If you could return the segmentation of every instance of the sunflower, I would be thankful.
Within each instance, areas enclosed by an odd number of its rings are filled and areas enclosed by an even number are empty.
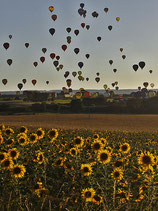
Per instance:
[[[81,167],[81,169],[80,169],[83,175],[86,176],[90,176],[88,175],[92,174],[92,169],[91,165],[87,164],[82,164]]]
[[[20,136],[27,137],[27,134],[25,133],[19,133],[17,136],[17,138],[22,137]]]
[[[87,142],[85,143],[90,143],[91,141],[91,137],[87,137],[85,141]]]
[[[37,182],[35,186],[34,187],[35,192],[40,189],[42,188],[42,182]]]
[[[133,194],[128,194],[123,190],[119,189],[118,192],[117,196],[119,197],[121,202],[124,203],[127,201],[129,201],[129,199],[132,195]]]
[[[32,143],[36,143],[38,139],[38,138],[37,134],[33,133],[32,133],[29,138],[30,142]]]
[[[18,165],[18,164],[14,166],[13,166],[12,170],[12,174],[15,178],[19,178],[24,177],[24,175],[26,171],[25,167],[22,165]]]
[[[20,153],[19,152],[16,148],[13,148],[9,150],[8,153],[9,157],[14,160],[16,160],[19,156]]]
[[[103,146],[107,145],[107,140],[104,138],[100,138],[100,140],[102,143],[103,144],[105,145]]]
[[[3,124],[1,125],[0,126],[0,131],[6,130],[5,129],[5,125]]]
[[[7,153],[3,152],[0,152],[0,163],[2,163],[7,157],[8,156]]]
[[[58,137],[58,133],[57,129],[51,129],[50,131],[49,129],[47,136],[48,134],[48,136],[52,141]]]
[[[83,189],[82,192],[82,198],[87,202],[92,202],[93,201],[93,197],[95,194],[95,190],[92,188],[85,188],[87,189]]]
[[[94,134],[93,137],[94,141],[95,140],[99,139],[99,134]]]
[[[100,140],[95,140],[92,144],[91,146],[94,152],[98,152],[103,149],[104,146]]]
[[[144,152],[143,154],[142,152],[138,158],[138,163],[144,167],[149,167],[149,166],[154,164],[154,157],[152,153],[148,152]]]
[[[7,158],[3,160],[2,165],[4,169],[9,170],[13,168],[13,164],[14,164],[12,159],[11,158]]]
[[[18,143],[23,146],[28,144],[28,141],[27,136],[20,136],[18,139]]]
[[[44,153],[43,152],[39,152],[37,155],[37,161],[40,165],[41,164],[44,162],[44,154],[43,156]]]
[[[38,139],[42,139],[43,138],[45,134],[44,130],[41,129],[43,128],[38,128],[36,133],[38,137]]]
[[[25,135],[28,131],[28,130],[25,126],[21,126],[20,129],[20,133],[25,133]]]
[[[75,148],[71,148],[69,153],[70,153],[71,156],[76,156],[77,154],[77,149]]]
[[[94,203],[98,205],[102,203],[103,201],[102,197],[100,195],[96,195],[96,193],[93,197],[93,203]]]
[[[117,181],[122,180],[123,176],[123,173],[121,169],[116,169],[111,173],[113,174],[111,174],[114,180],[119,180]]]
[[[111,160],[111,154],[106,150],[101,150],[98,154],[98,159],[100,163],[105,164],[109,163]]]
[[[57,159],[54,164],[56,166],[63,166],[63,163],[65,160],[66,159],[61,157]]]
[[[0,144],[4,143],[3,142],[3,137],[4,136],[0,135]]]
[[[113,165],[115,169],[116,168],[123,168],[123,164],[124,164],[122,160],[118,160],[116,161],[115,161]]]
[[[130,145],[127,143],[125,143],[120,146],[120,151],[123,153],[128,153],[130,150]]]
[[[78,136],[78,138],[77,136],[74,140],[74,143],[76,147],[82,147],[84,143],[84,139],[83,138]]]
[[[11,138],[5,141],[5,142],[7,146],[8,147],[12,146],[15,142],[14,139]]]
[[[10,128],[6,128],[5,130],[5,134],[6,136],[10,136],[14,133],[13,129]]]

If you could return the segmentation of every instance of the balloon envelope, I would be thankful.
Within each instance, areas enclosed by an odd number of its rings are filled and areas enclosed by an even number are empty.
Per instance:
[[[139,67],[137,64],[134,64],[133,67],[134,71],[137,71]]]
[[[32,81],[32,84],[35,86],[37,82],[34,78]]]
[[[80,70],[83,66],[84,65],[83,62],[79,62],[78,65],[80,68]]]
[[[140,63],[139,61],[139,66],[142,70],[145,66],[145,62],[143,61],[142,61]]]
[[[8,81],[6,80],[8,79],[2,79],[2,83],[5,85],[6,85]]]
[[[54,28],[50,28],[49,31],[52,36],[54,35],[55,31],[55,29]]]
[[[23,84],[21,83],[20,83],[16,86],[21,90],[23,88]]]
[[[9,48],[10,44],[8,43],[4,43],[3,46],[6,50]]]
[[[8,59],[7,62],[9,66],[12,64],[12,59]]]

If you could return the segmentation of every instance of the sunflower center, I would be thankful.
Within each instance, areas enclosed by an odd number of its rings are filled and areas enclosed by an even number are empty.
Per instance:
[[[10,140],[7,140],[7,145],[12,144],[13,140],[12,142],[12,139],[8,139]]]
[[[51,131],[50,134],[51,137],[54,137],[56,133],[54,132],[56,131]]]
[[[100,144],[99,143],[95,143],[94,145],[94,149],[97,150],[101,149],[100,148]]]
[[[101,160],[107,160],[108,156],[106,153],[102,153],[100,156]]]
[[[143,163],[146,164],[150,164],[151,162],[151,158],[149,156],[145,155],[144,157],[143,155]]]
[[[10,135],[11,131],[10,130],[6,130],[6,134],[9,135]]]
[[[16,157],[17,154],[16,151],[11,151],[11,157]]]
[[[76,151],[74,150],[75,149],[71,150],[71,152],[74,156],[76,153]]]
[[[92,194],[90,193],[92,192],[88,191],[85,193],[85,197],[88,198],[90,198]]]
[[[23,132],[21,133],[25,132],[25,128],[23,126],[20,130],[20,132]]]
[[[15,167],[14,170],[14,174],[20,174],[21,170],[19,167]]]
[[[119,172],[115,172],[114,175],[115,178],[117,178],[121,175],[120,174]]]
[[[42,135],[42,132],[41,131],[37,131],[37,135],[40,136]]]
[[[89,168],[88,167],[84,167],[83,170],[85,173],[89,172]]]
[[[37,140],[35,139],[37,138],[33,135],[29,138],[33,141]]]
[[[76,139],[75,141],[77,145],[81,143],[81,140],[80,139]]]
[[[24,137],[23,139],[22,137],[20,140],[20,143],[24,143],[25,141]]]
[[[122,151],[126,151],[127,149],[127,145],[123,145],[122,147]]]

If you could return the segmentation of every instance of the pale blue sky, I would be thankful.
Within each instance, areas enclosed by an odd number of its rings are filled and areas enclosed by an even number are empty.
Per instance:
[[[71,74],[68,78],[72,79],[72,89],[77,89],[81,87],[89,89],[102,89],[105,83],[111,88],[111,82],[119,81],[119,88],[136,88],[142,85],[144,81],[155,84],[155,88],[158,88],[158,72],[157,68],[158,42],[158,30],[157,25],[158,15],[157,11],[158,7],[158,0],[85,0],[81,1],[75,0],[57,0],[53,1],[45,0],[0,0],[0,81],[6,77],[9,83],[5,86],[0,82],[0,86],[0,90],[17,90],[17,84],[21,82],[24,77],[27,81],[22,90],[29,89],[60,89],[66,85],[64,74],[67,71],[79,71],[78,62],[84,62],[84,66],[82,70],[84,78],[89,77],[89,81],[80,82],[76,75],[75,79]],[[63,70],[57,72],[49,56],[53,51],[61,57],[60,61],[64,66]],[[87,11],[87,15],[85,19],[79,16],[78,11],[80,3],[84,3]],[[132,65],[140,61],[145,61],[146,63],[144,70],[139,69],[136,73],[132,68]],[[101,81],[98,84],[95,82],[96,72],[100,72]],[[80,25],[83,22],[90,26],[90,30],[82,29]],[[10,48],[6,51],[3,47],[4,42],[10,42]],[[99,14],[99,18],[93,18],[91,13],[96,10]],[[49,28],[55,28],[56,32],[53,37],[49,33]],[[70,45],[67,44],[66,39],[69,34],[72,37],[72,41]],[[55,23],[51,18],[52,14],[56,14],[58,18]],[[64,53],[61,47],[64,43],[68,45],[67,49]],[[13,59],[13,63],[10,67],[6,62],[9,58]],[[76,29],[80,29],[80,34],[76,37],[73,32]],[[77,55],[73,52],[74,48],[80,48],[80,53]],[[54,11],[51,15],[48,9],[49,6],[54,6]],[[41,56],[45,56],[46,60],[43,64],[39,61]],[[31,79],[36,79],[37,83],[35,87],[31,83]],[[70,34],[66,32],[66,27],[71,27],[72,31]],[[27,50],[24,46],[25,42],[29,42],[30,46]],[[40,50],[46,46],[47,50],[45,55]],[[34,60],[39,63],[38,68],[33,66]],[[107,29],[108,25],[112,25],[113,29],[111,32]],[[91,55],[88,60],[84,57],[87,52]],[[115,62],[111,67],[108,62],[111,59]],[[114,18],[120,16],[120,21],[118,24]],[[109,8],[107,15],[104,11],[105,6]],[[101,43],[96,40],[98,36],[102,37]],[[126,60],[121,59],[123,54],[127,56]],[[8,37],[11,33],[13,37],[10,41]],[[114,67],[119,70],[115,73],[113,71]],[[49,86],[45,83],[48,79],[50,81]],[[120,52],[120,47],[124,48],[124,52]],[[153,70],[152,74],[149,73],[149,69]]]

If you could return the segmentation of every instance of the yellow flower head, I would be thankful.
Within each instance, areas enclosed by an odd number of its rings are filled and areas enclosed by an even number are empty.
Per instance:
[[[101,150],[98,154],[98,159],[100,163],[105,164],[109,163],[111,160],[111,154],[106,150]]]
[[[77,136],[74,140],[74,145],[77,147],[82,147],[84,143],[84,139],[83,138],[78,136],[78,138]]]
[[[111,173],[113,174],[111,174],[113,179],[116,180],[120,181],[118,180],[122,180],[123,176],[123,173],[121,169],[116,169]]]
[[[127,143],[123,143],[120,147],[120,151],[123,153],[128,153],[130,150],[130,145]]]
[[[95,140],[92,144],[91,146],[93,151],[96,152],[98,152],[103,149],[104,146],[100,140]]]
[[[11,159],[16,160],[19,156],[20,153],[19,152],[16,148],[11,148],[13,149],[9,149],[8,154],[8,155]]]
[[[142,152],[138,158],[138,163],[144,167],[148,167],[154,164],[155,162],[154,161],[154,157],[152,153],[148,152],[144,152],[143,154]]]
[[[95,190],[92,188],[85,188],[87,189],[83,189],[82,192],[82,198],[87,202],[92,202],[93,201],[93,197],[95,194]]]
[[[84,176],[90,176],[88,175],[92,174],[92,169],[91,165],[87,164],[82,164],[81,167],[81,171]]]
[[[51,129],[50,131],[49,129],[47,136],[48,134],[48,136],[52,141],[58,137],[58,133],[57,129]]]
[[[38,128],[36,133],[38,137],[38,139],[42,139],[43,138],[45,134],[44,130],[41,129],[43,128]]]
[[[13,177],[18,178],[24,177],[24,175],[26,171],[25,167],[22,165],[15,165],[14,167],[13,165],[12,172]]]

